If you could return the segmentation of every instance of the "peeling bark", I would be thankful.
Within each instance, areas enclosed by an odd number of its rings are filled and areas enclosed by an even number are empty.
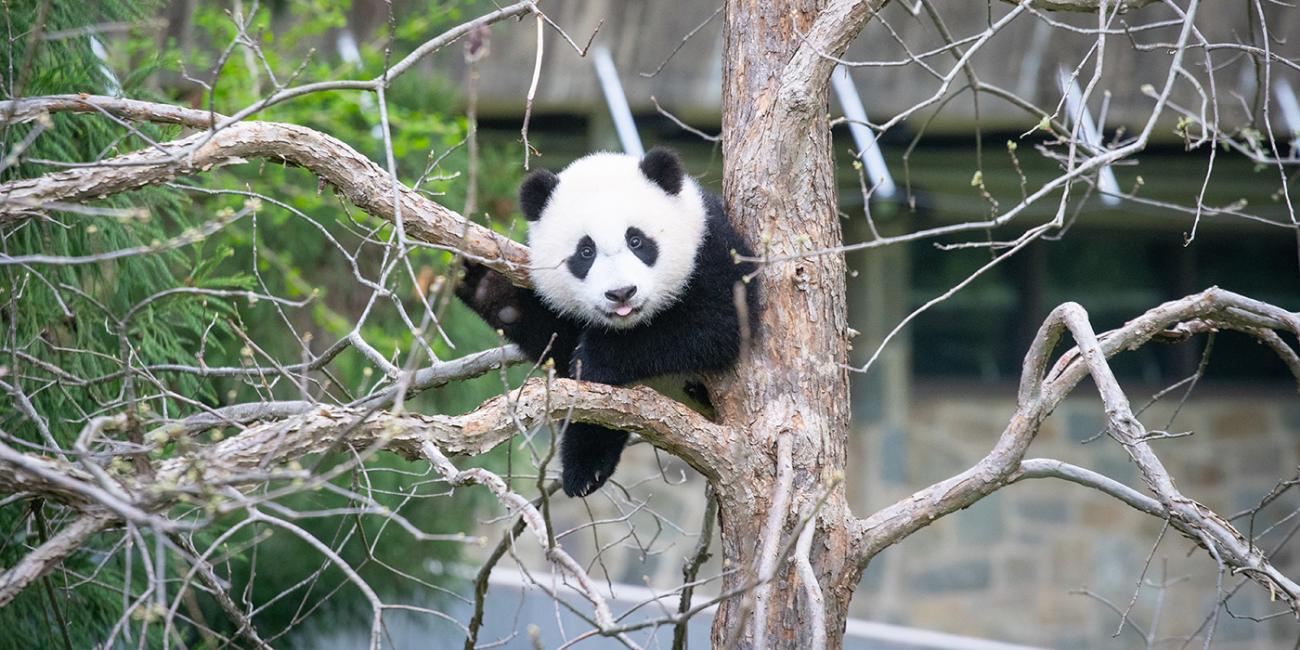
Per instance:
[[[712,631],[715,647],[736,639],[741,647],[751,647],[756,630],[768,648],[806,647],[809,595],[819,592],[824,600],[827,647],[840,646],[850,599],[859,574],[847,523],[852,520],[839,476],[843,476],[849,421],[844,257],[823,255],[765,266],[757,279],[766,305],[749,354],[725,383],[718,409],[725,421],[744,428],[750,448],[738,453],[739,475],[718,486],[724,555],[745,570],[728,577],[723,590],[739,588],[759,564],[765,535],[778,535],[782,549],[795,537],[800,516],[820,501],[809,561],[821,589],[804,589],[792,563],[781,562],[765,594],[764,619],[750,622],[742,598],[722,603]],[[879,3],[802,0],[759,2],[732,0],[726,4],[723,105],[724,192],[729,214],[762,255],[783,256],[840,246],[842,237],[837,211],[827,103],[828,78],[834,64],[816,52],[840,53]],[[776,440],[791,435],[793,478],[788,499],[777,499]],[[780,526],[766,528],[771,508],[783,502],[790,505],[772,519]]]

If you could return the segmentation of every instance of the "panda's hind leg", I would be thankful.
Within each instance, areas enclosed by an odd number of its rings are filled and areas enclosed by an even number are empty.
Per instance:
[[[610,429],[596,425],[581,423],[569,423],[560,442],[560,452],[562,467],[562,484],[565,495],[585,497],[603,486],[613,473],[620,459],[622,451],[629,437],[627,432]]]

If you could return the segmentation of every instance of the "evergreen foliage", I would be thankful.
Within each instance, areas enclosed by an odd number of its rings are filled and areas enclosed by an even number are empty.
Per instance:
[[[12,348],[23,354],[0,361],[1,379],[28,396],[34,411],[45,418],[54,440],[67,449],[90,417],[120,411],[125,389],[121,376],[124,340],[130,342],[129,362],[136,368],[190,359],[204,328],[216,318],[215,346],[230,333],[217,317],[232,312],[221,300],[161,300],[119,331],[113,324],[135,304],[160,291],[179,286],[228,287],[248,284],[239,277],[217,278],[201,250],[176,250],[150,255],[130,256],[108,262],[0,267],[0,324]],[[55,39],[11,38],[9,47],[0,47],[0,63],[6,97],[80,92],[110,94],[124,86],[92,51],[92,36],[70,31],[106,22],[138,22],[152,17],[157,2],[94,2],[8,3],[9,34],[55,33]],[[7,255],[83,256],[143,245],[170,238],[192,225],[192,205],[176,190],[155,187],[101,201],[96,206],[115,209],[112,217],[57,211],[7,227],[0,234],[0,244]],[[0,610],[0,647],[57,647],[63,643],[49,597],[57,599],[73,647],[88,647],[103,637],[121,611],[122,566],[91,553],[81,553],[47,578],[54,589],[49,594],[41,585],[25,590],[14,603]],[[104,116],[58,114],[23,153],[21,161],[0,172],[0,180],[28,177],[58,169],[58,162],[92,160],[143,146],[139,136],[121,138],[122,128]],[[59,512],[37,501],[0,507],[0,565],[10,566],[32,545],[48,534],[33,511]],[[0,431],[34,444],[45,444],[36,426],[19,412],[13,395],[0,393]],[[190,408],[163,397],[157,387],[138,381],[134,386],[142,420],[152,411],[171,414]],[[158,377],[171,391],[203,400],[213,397],[211,386],[191,375]],[[6,127],[0,134],[6,152],[13,152],[40,123]],[[139,133],[154,140],[168,139],[176,130],[138,124]],[[79,590],[65,588],[94,573],[96,580]],[[141,97],[138,88],[128,78],[125,91]],[[99,378],[81,386],[70,377]],[[48,526],[53,529],[62,523],[56,514]]]
[[[301,356],[304,339],[316,352],[348,332],[364,310],[369,290],[357,283],[346,261],[321,232],[345,243],[367,278],[376,278],[383,258],[381,243],[392,229],[361,214],[303,170],[256,162],[92,202],[98,213],[53,211],[0,229],[0,248],[8,255],[87,256],[166,241],[229,210],[246,207],[249,197],[221,191],[254,191],[292,206],[295,212],[265,204],[198,244],[103,262],[0,267],[0,329],[20,355],[0,360],[0,379],[26,394],[60,446],[68,449],[90,417],[123,413],[134,394],[129,431],[112,435],[138,440],[161,422],[226,404],[297,398],[298,386],[243,378],[210,378],[163,370],[140,372],[163,364],[233,366]],[[53,40],[14,38],[0,51],[6,97],[85,92],[202,105],[230,113],[270,92],[267,74],[232,56],[218,72],[211,64],[235,34],[226,3],[200,3],[193,17],[198,44],[187,53],[158,47],[156,31],[144,28],[112,37],[108,64],[93,52],[90,35],[73,30],[105,23],[147,24],[161,10],[160,2],[51,0],[42,30],[64,34]],[[61,647],[65,628],[73,647],[89,647],[103,640],[125,607],[147,589],[138,553],[129,579],[119,531],[102,535],[48,577],[57,611],[40,582],[0,611],[0,648]],[[236,553],[222,569],[238,595],[247,587],[253,603],[271,603],[256,618],[263,635],[274,639],[322,600],[337,625],[357,611],[357,592],[337,589],[343,574],[329,567],[307,584],[302,579],[322,568],[320,557],[299,540],[250,525],[229,541],[231,550],[262,539],[256,552]],[[456,90],[426,74],[413,73],[395,83],[388,97],[393,149],[403,182],[420,187],[455,209],[464,203],[466,122],[456,114]],[[347,1],[317,0],[307,3],[274,3],[255,14],[250,32],[258,34],[268,67],[284,82],[302,65],[299,81],[370,76],[384,65],[387,32],[361,44],[362,65],[343,64],[310,51],[344,23]],[[61,168],[60,163],[96,161],[180,136],[180,128],[133,123],[134,133],[102,114],[55,114],[46,128],[35,122],[5,128],[0,137],[10,153],[36,128],[44,129],[0,180],[31,177]],[[337,544],[341,554],[376,588],[391,595],[407,574],[427,576],[427,560],[453,561],[458,544],[414,544],[401,531],[382,532],[384,518],[300,520],[314,536]],[[373,472],[345,474],[334,482],[346,491],[362,489],[424,530],[454,532],[471,526],[468,499],[401,499],[429,468],[381,455],[367,463]],[[374,97],[351,92],[312,94],[254,116],[310,126],[345,141],[383,165],[385,158]],[[10,566],[72,515],[54,505],[22,501],[0,507],[0,566]],[[394,58],[461,18],[457,4],[400,3]],[[454,303],[440,321],[457,350],[439,336],[426,337],[443,359],[497,344],[497,335]],[[322,398],[344,402],[374,389],[382,379],[362,356],[349,350],[332,362]],[[400,362],[416,343],[392,303],[379,302],[361,329],[365,339]],[[153,301],[121,329],[118,322],[139,302],[173,287],[244,289],[312,302],[304,310],[182,293]],[[495,171],[480,183],[481,201],[498,217],[509,217],[517,172],[500,150],[483,149],[483,167]],[[430,412],[462,412],[502,388],[496,375],[463,384],[458,391],[431,391],[408,403],[406,408]],[[0,428],[9,444],[45,445],[43,435],[6,392],[0,393]],[[10,34],[30,33],[44,10],[41,2],[10,3],[7,12]],[[281,499],[291,509],[324,509],[352,505],[339,489]],[[411,265],[425,278],[447,275],[450,253],[417,250]],[[412,278],[403,270],[392,274],[390,287],[411,315],[423,313]],[[198,615],[223,635],[234,632],[214,601],[197,591]],[[201,546],[239,519],[232,516],[195,537]],[[175,439],[150,453],[156,461],[188,441]],[[187,75],[215,82],[211,94],[181,80]],[[187,645],[205,639],[196,628],[178,630]],[[192,519],[204,504],[193,503],[170,514]],[[132,621],[135,636],[153,611],[145,606]],[[146,645],[161,645],[159,625],[147,626]],[[202,435],[204,443],[236,432],[215,430]],[[137,371],[129,386],[124,380],[124,362]],[[129,463],[115,462],[109,471],[132,472]],[[317,471],[342,460],[321,457]],[[184,563],[173,561],[168,571],[184,571]],[[49,520],[42,531],[36,509]],[[255,358],[243,336],[259,348]]]

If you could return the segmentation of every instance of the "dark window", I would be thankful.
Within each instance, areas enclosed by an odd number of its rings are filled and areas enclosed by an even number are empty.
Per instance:
[[[1283,229],[1248,228],[1203,230],[1192,245],[1184,248],[1180,232],[1110,229],[1090,232],[1076,227],[1060,241],[1038,241],[987,273],[962,292],[916,319],[912,333],[914,371],[918,378],[959,378],[992,381],[1018,381],[1022,359],[1032,337],[1051,307],[1070,299],[1085,306],[1098,333],[1118,326],[1158,304],[1215,285],[1290,309],[1300,308],[1300,274],[1297,270],[1297,241]],[[1205,381],[1284,381],[1290,375],[1273,352],[1246,335],[1228,331],[1217,336]],[[912,309],[945,291],[991,259],[987,250],[941,251],[926,241],[912,245]],[[1120,378],[1151,383],[1170,383],[1193,373],[1201,357],[1205,336],[1180,344],[1154,344],[1117,356],[1111,363]]]

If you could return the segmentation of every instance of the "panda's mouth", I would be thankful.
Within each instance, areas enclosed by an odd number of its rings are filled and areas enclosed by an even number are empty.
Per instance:
[[[615,306],[613,309],[602,310],[605,316],[614,321],[629,319],[636,316],[643,310],[643,306],[635,306],[628,303],[624,303]]]

